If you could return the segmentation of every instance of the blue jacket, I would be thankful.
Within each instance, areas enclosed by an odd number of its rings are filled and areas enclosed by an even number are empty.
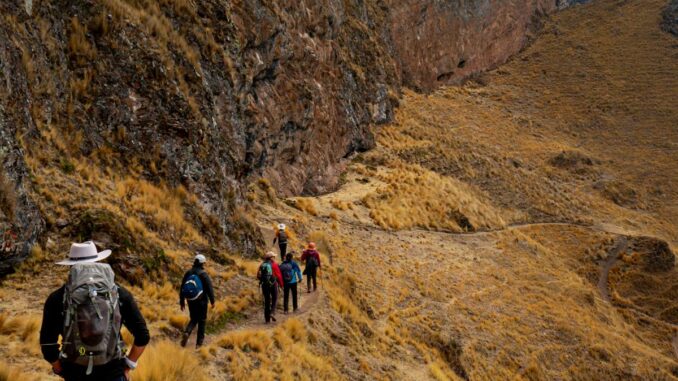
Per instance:
[[[295,283],[300,282],[303,280],[302,273],[299,266],[294,260],[289,261],[285,260],[281,265],[281,266],[285,264],[290,264],[292,268],[293,276],[291,281],[287,282],[289,284],[297,284]]]

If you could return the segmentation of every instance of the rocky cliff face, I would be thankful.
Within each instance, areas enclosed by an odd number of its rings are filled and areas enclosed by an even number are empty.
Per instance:
[[[495,66],[504,62],[523,47],[539,25],[542,16],[557,9],[561,9],[573,4],[585,2],[580,0],[529,0],[521,1],[483,0],[468,1],[458,0],[394,0],[390,2],[389,28],[396,59],[405,85],[427,91],[445,83],[456,83],[472,74]]]
[[[3,105],[0,105],[0,253],[0,274],[5,274],[29,255],[32,245],[44,228],[44,224],[37,207],[29,195],[30,179],[23,158],[23,151],[14,138],[16,131],[12,126],[7,124],[4,118]],[[0,70],[3,62],[0,58]]]
[[[508,2],[485,0],[471,1],[353,0],[273,1],[245,0],[239,1],[207,0],[193,3],[181,0],[59,0],[43,1],[11,0],[0,3],[0,117],[3,143],[2,162],[17,190],[17,219],[12,223],[30,242],[42,229],[41,217],[28,197],[29,171],[51,166],[68,175],[73,161],[123,174],[132,170],[149,182],[183,186],[198,197],[203,212],[211,216],[225,240],[221,242],[232,250],[254,252],[258,234],[237,232],[233,211],[243,204],[244,185],[261,176],[268,178],[283,195],[326,192],[336,186],[344,159],[354,152],[369,149],[374,144],[369,125],[390,122],[401,84],[427,90],[497,64],[522,47],[540,15],[567,4],[561,1],[531,0]],[[31,158],[28,170],[21,156]],[[44,195],[33,194],[38,204]],[[73,199],[86,200],[86,193]],[[78,207],[71,202],[62,207]]]
[[[678,0],[671,0],[662,13],[662,29],[667,32],[672,34],[678,37]]]

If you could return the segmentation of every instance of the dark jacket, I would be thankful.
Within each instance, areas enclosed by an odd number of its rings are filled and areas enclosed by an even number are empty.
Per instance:
[[[301,282],[303,279],[301,271],[299,266],[296,261],[292,260],[285,260],[281,266],[284,265],[288,264],[291,268],[293,274],[292,279],[291,281],[286,284],[296,284],[297,282]]]
[[[64,288],[63,286],[48,296],[44,307],[42,325],[40,333],[40,343],[44,359],[51,363],[55,362],[59,357],[58,337],[62,334],[64,323]],[[122,323],[134,336],[134,346],[145,346],[150,342],[150,336],[145,321],[131,293],[119,285],[119,300]],[[126,366],[123,358],[99,366],[95,366],[91,376],[85,376],[86,367],[70,363],[62,359],[62,364],[64,371],[63,375],[69,380],[80,380],[103,381],[111,380],[123,376]]]
[[[314,257],[317,261],[318,267],[322,267],[321,266],[320,256],[317,250],[313,249],[306,249],[308,250],[304,250],[301,257],[301,261],[305,263],[307,267],[308,265],[308,260],[310,257]]]
[[[207,299],[211,304],[215,304],[215,298],[212,284],[211,280],[209,276],[202,266],[194,265],[190,270],[186,272],[182,280],[181,285],[179,288],[180,304],[181,306],[185,306],[185,299],[181,291],[181,287],[188,279],[191,275],[196,274],[200,278],[203,288],[203,292],[200,297],[196,300],[206,304]]]

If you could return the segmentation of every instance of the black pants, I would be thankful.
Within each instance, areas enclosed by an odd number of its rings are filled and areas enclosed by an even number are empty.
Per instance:
[[[195,301],[189,301],[188,304],[189,310],[190,320],[184,332],[189,335],[190,335],[197,324],[198,327],[196,345],[202,345],[204,341],[207,314],[208,304],[207,298],[201,298]]]
[[[287,246],[287,242],[279,242],[280,256],[281,254],[280,260],[283,261],[285,260],[286,250]]]
[[[307,268],[305,271],[307,278],[307,288],[310,293],[311,287],[311,282],[313,285],[313,290],[315,291],[317,287],[316,281],[317,269],[318,268],[310,269]]]
[[[270,322],[271,318],[271,315],[274,315],[277,304],[278,290],[277,285],[270,286],[262,285],[262,291],[264,298],[264,314],[266,323]]]
[[[298,302],[297,283],[290,284],[284,284],[284,311],[287,312],[290,310],[288,309],[289,303],[289,296],[291,290],[292,298],[293,311],[296,311],[298,308]]]

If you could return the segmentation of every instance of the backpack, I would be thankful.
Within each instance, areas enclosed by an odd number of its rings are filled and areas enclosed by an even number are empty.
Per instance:
[[[258,277],[260,281],[260,284],[271,287],[276,284],[276,279],[273,273],[272,267],[270,262],[263,262],[260,267]]]
[[[203,287],[202,282],[198,274],[193,273],[189,276],[182,286],[181,291],[182,296],[189,301],[193,301],[198,299],[202,295],[203,291]]]
[[[282,229],[278,231],[278,242],[281,244],[286,244],[288,239],[287,236],[286,231],[283,229]]]
[[[309,255],[306,261],[306,265],[305,268],[308,269],[315,269],[317,268],[319,264],[317,259],[315,256]]]
[[[114,274],[112,269],[108,264],[96,263],[85,263],[71,266],[68,283],[64,286],[64,325],[62,338],[61,359],[83,366],[87,366],[86,375],[91,374],[94,366],[106,364],[113,360],[123,358],[124,344],[121,339],[120,332],[122,319],[120,311],[118,286],[114,283]]]
[[[289,262],[284,262],[279,266],[281,271],[283,280],[285,284],[288,284],[292,282],[294,278],[293,265]]]

